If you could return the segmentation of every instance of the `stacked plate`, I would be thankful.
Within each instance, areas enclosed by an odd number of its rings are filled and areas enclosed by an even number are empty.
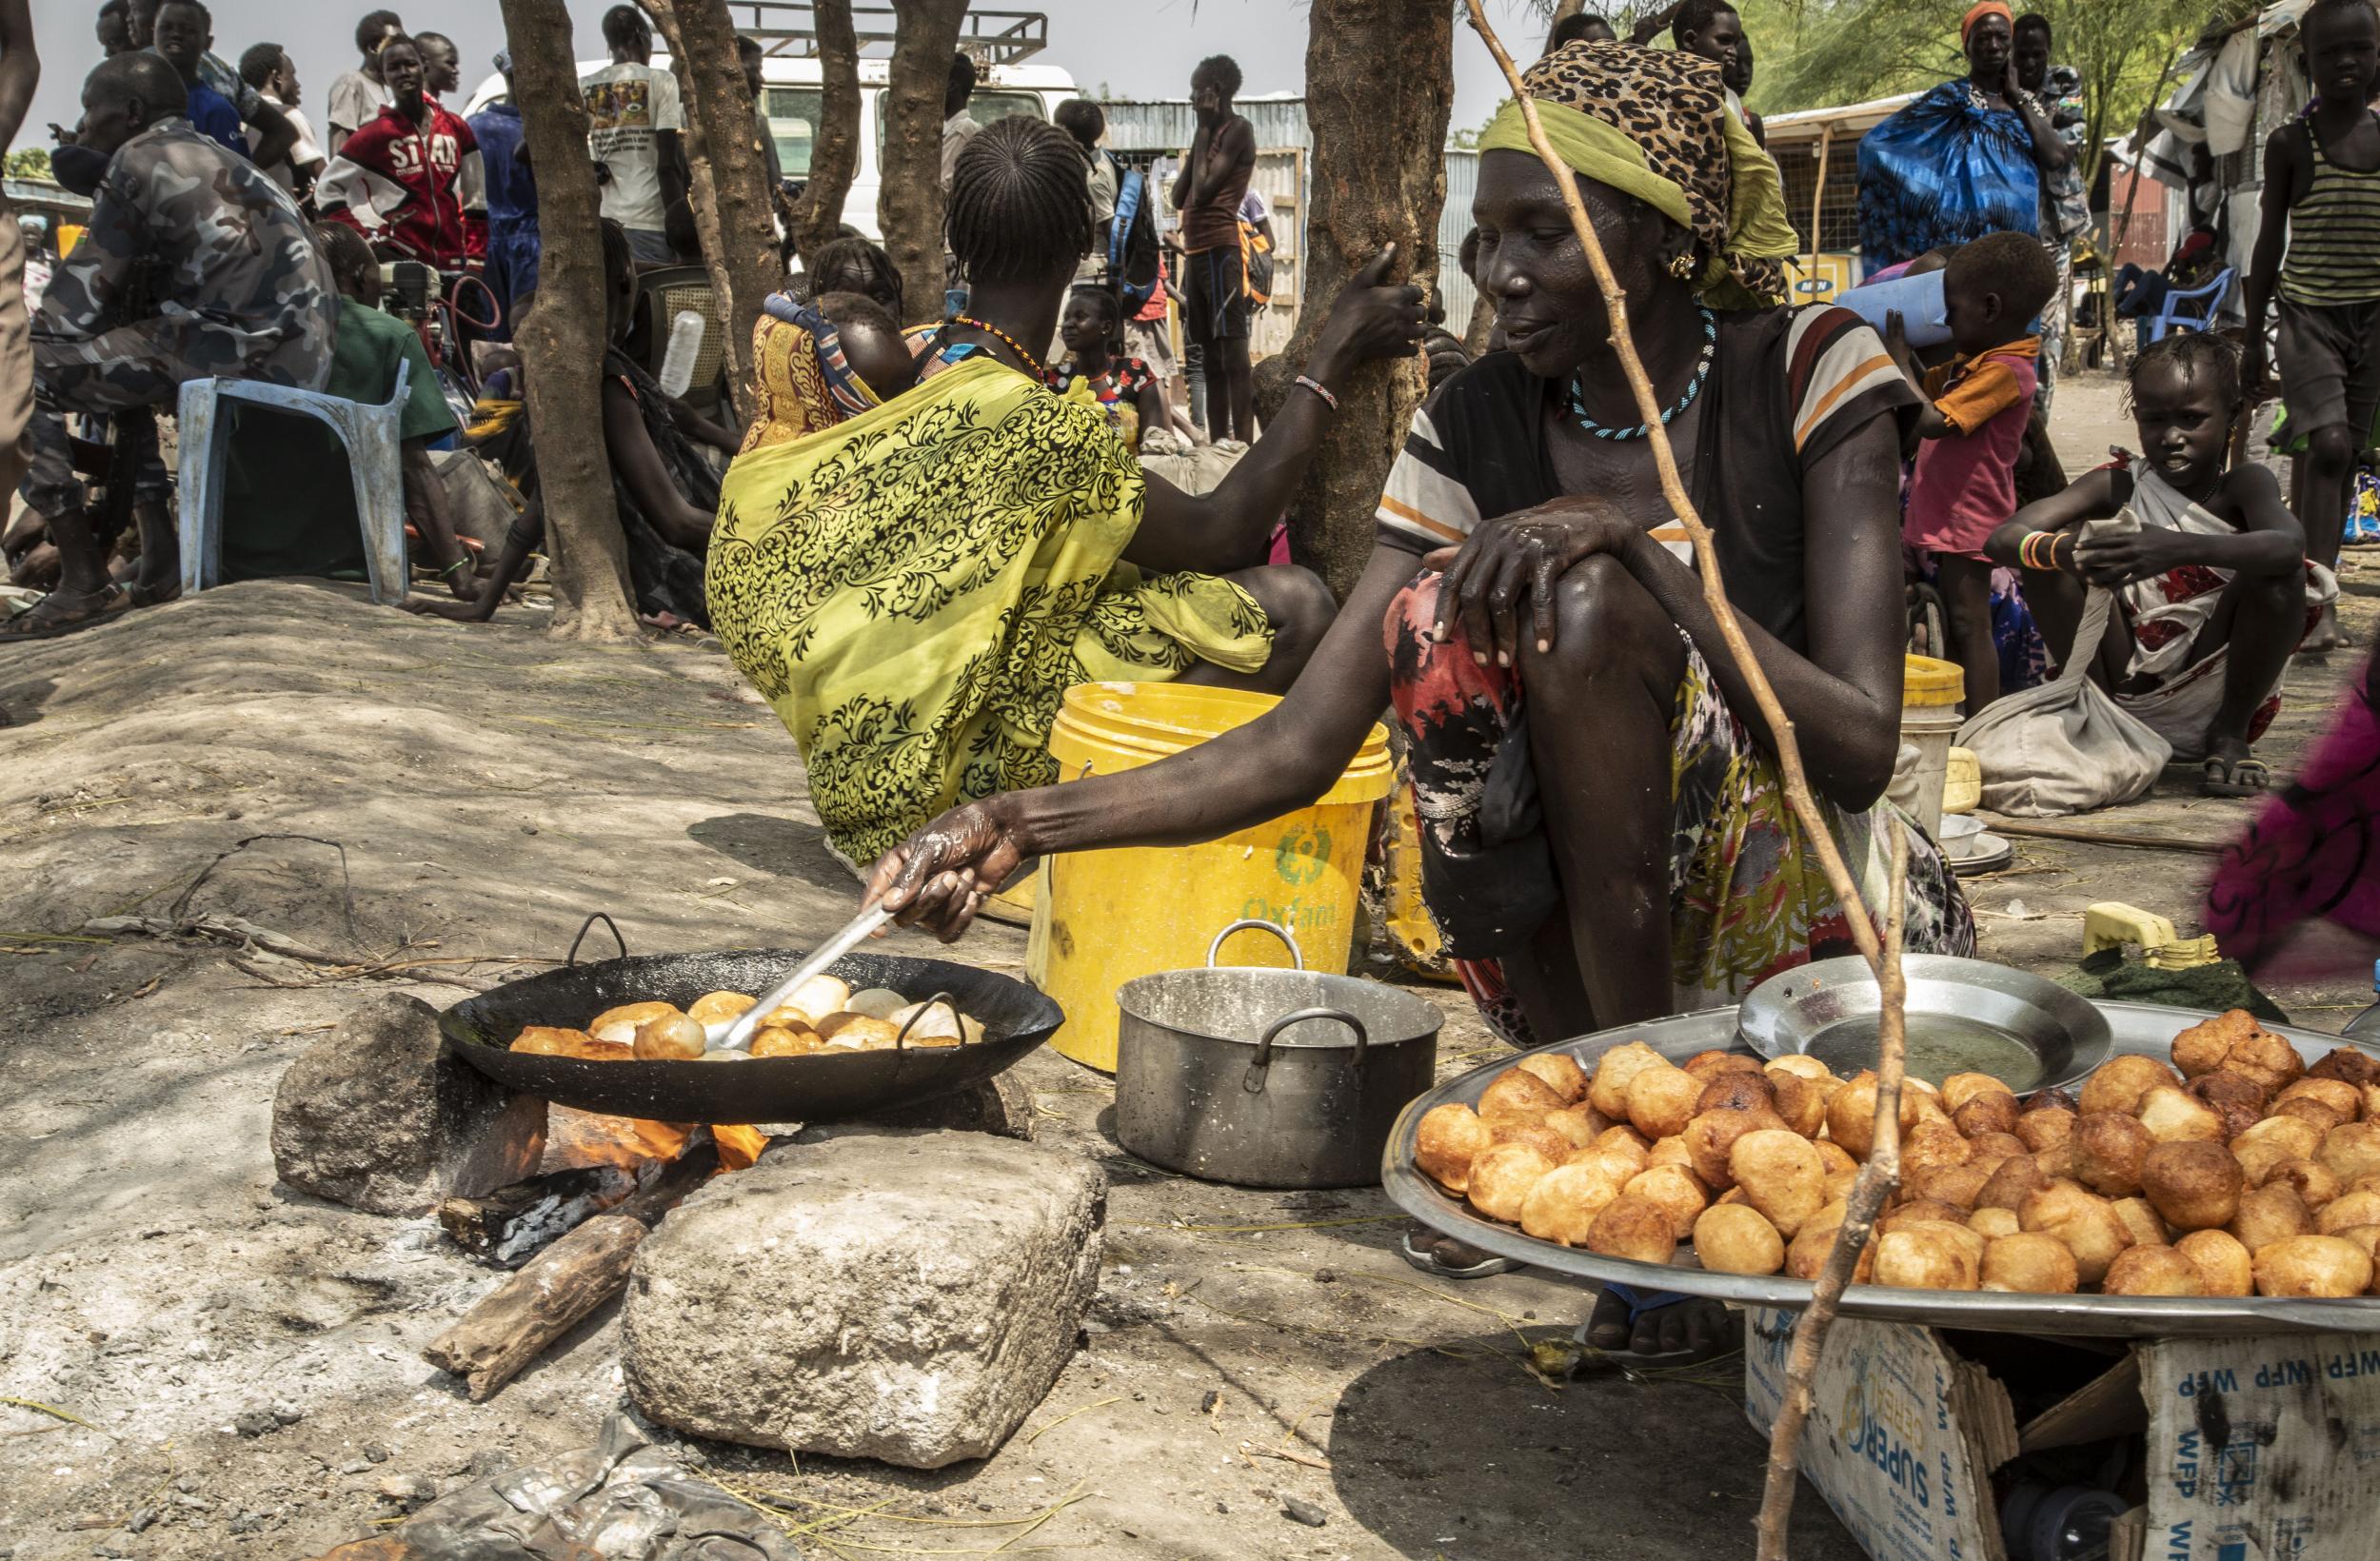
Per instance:
[[[1967,815],[1944,815],[1936,837],[1955,875],[1962,878],[1997,871],[2012,864],[2014,849],[2009,840],[1988,831],[1979,820]]]

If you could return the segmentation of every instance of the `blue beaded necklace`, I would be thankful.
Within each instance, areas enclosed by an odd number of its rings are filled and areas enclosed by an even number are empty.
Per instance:
[[[1703,322],[1706,342],[1690,385],[1674,405],[1662,412],[1659,421],[1664,427],[1694,404],[1705,385],[1715,360],[1716,341],[1716,313],[1707,306],[1696,304]],[[1570,410],[1584,431],[1603,440],[1631,441],[1649,437],[1650,425],[1642,423],[1627,428],[1609,427],[1595,421],[1585,411],[1579,380],[1575,375],[1570,390]]]

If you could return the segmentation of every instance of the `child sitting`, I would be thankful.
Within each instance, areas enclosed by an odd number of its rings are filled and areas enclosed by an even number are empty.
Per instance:
[[[1945,302],[1956,357],[1936,368],[1921,371],[1907,343],[1900,317],[1888,316],[1887,344],[1894,361],[1930,404],[1921,410],[1916,434],[1921,443],[1908,494],[1903,540],[1937,556],[1937,586],[1943,601],[1949,648],[1964,671],[1966,713],[1972,718],[2000,695],[2000,677],[1991,616],[1992,565],[1983,549],[1994,531],[2015,509],[2015,476],[2036,391],[2039,341],[2032,323],[2056,287],[2056,266],[2033,235],[2002,231],[1958,248],[1945,270]]]
[[[852,291],[828,291],[806,303],[781,292],[766,298],[753,336],[757,411],[737,453],[743,454],[820,432],[895,397],[915,385],[919,367],[891,313],[873,298]]]
[[[2330,571],[2306,560],[2304,534],[2270,472],[2252,464],[2226,470],[2228,439],[2244,393],[2237,349],[2211,334],[2179,333],[2151,345],[2134,360],[2130,376],[2131,406],[2145,455],[2087,474],[2063,492],[2023,509],[1990,538],[1990,557],[2024,570],[2024,593],[2061,664],[2073,654],[2094,658],[2092,673],[2132,714],[2168,740],[2177,760],[2203,761],[2203,791],[2211,796],[2248,796],[2263,791],[2271,777],[2249,747],[2278,713],[2278,688],[2291,655],[2337,591]],[[2088,584],[2117,591],[2117,609],[2099,646],[2075,646]],[[2083,522],[2114,515],[2129,505],[2141,526],[2137,533],[2083,541]]]
[[[1161,383],[1143,360],[1123,355],[1121,309],[1115,292],[1101,285],[1078,285],[1068,292],[1059,332],[1072,358],[1048,369],[1044,382],[1061,395],[1096,399],[1129,450],[1138,451],[1142,429],[1167,429],[1171,425]]]

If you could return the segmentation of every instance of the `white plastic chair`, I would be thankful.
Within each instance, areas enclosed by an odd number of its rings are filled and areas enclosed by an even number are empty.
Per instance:
[[[344,445],[350,467],[372,602],[398,603],[408,594],[409,569],[402,480],[400,425],[408,392],[409,365],[401,361],[392,398],[384,405],[362,404],[289,386],[238,380],[198,379],[182,384],[179,402],[178,521],[184,593],[192,594],[221,583],[222,498],[231,431],[224,402],[243,402],[308,416],[329,426]]]

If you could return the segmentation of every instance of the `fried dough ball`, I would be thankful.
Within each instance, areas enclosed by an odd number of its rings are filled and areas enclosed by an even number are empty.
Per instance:
[[[2285,1157],[2312,1157],[2317,1155],[2323,1136],[2322,1131],[2299,1119],[2288,1117],[2269,1117],[2254,1124],[2238,1136],[2232,1146],[2235,1152],[2244,1145],[2269,1142],[2286,1146],[2288,1152]]]
[[[1696,1115],[1717,1110],[1774,1110],[1775,1091],[1764,1075],[1730,1069],[1716,1072],[1710,1075],[1696,1101]]]
[[[1728,1167],[1734,1183],[1745,1193],[1749,1202],[1788,1240],[1827,1203],[1825,1164],[1815,1145],[1787,1129],[1760,1129],[1736,1137],[1729,1152]]]
[[[2049,1179],[2031,1156],[2015,1156],[2000,1163],[1978,1191],[1974,1203],[1975,1208],[2019,1209],[2028,1195],[2049,1184]]]
[[[2170,1246],[2133,1246],[2118,1255],[2103,1277],[2101,1287],[2103,1294],[2132,1296],[2198,1296],[2204,1294],[2204,1279],[2197,1266],[2187,1256]]]
[[[2380,1120],[2380,1083],[2365,1084],[2360,1087],[2361,1101],[2360,1105],[2361,1120]]]
[[[1530,1072],[1516,1066],[1505,1069],[1483,1090],[1478,1108],[1483,1116],[1503,1112],[1541,1116],[1545,1113],[1562,1108],[1567,1104],[1554,1089]]]
[[[2354,1245],[2368,1256],[2380,1263],[2380,1223],[2348,1227],[2329,1233]],[[2380,1289],[2380,1270],[2376,1270],[2373,1284]]]
[[[2135,1116],[2157,1142],[2202,1140],[2222,1143],[2228,1136],[2223,1116],[2179,1088],[2163,1085],[2152,1087],[2143,1097]]]
[[[2025,1232],[2051,1235],[2066,1244],[2076,1259],[2080,1283],[2096,1284],[2117,1255],[2132,1244],[2131,1234],[2109,1202],[2074,1181],[2056,1181],[2030,1195],[2018,1211],[2020,1225]]]
[[[2124,1055],[2112,1057],[2086,1078],[2079,1096],[2079,1113],[2085,1116],[2101,1113],[2135,1114],[2143,1097],[2152,1088],[2161,1084],[2178,1087],[2182,1080],[2173,1069],[2152,1057],[2137,1055]]]
[[[1876,1228],[1881,1231],[1901,1228],[1910,1224],[1926,1222],[1964,1224],[1969,1212],[1952,1204],[1919,1197],[1909,1199],[1880,1215],[1876,1222]]]
[[[1651,1143],[1634,1129],[1626,1126],[1614,1126],[1606,1128],[1596,1136],[1596,1147],[1630,1156],[1639,1171],[1651,1163]]]
[[[1990,1240],[1993,1240],[2021,1233],[2021,1228],[2015,1213],[2012,1208],[1978,1208],[1969,1217],[1968,1226]]]
[[[2333,1235],[2343,1230],[2380,1222],[2380,1193],[2357,1192],[2343,1195],[2332,1200],[2315,1215],[2315,1229],[2318,1234]]]
[[[1495,1143],[1475,1156],[1471,1163],[1467,1195],[1474,1207],[1488,1217],[1516,1224],[1528,1193],[1537,1179],[1556,1169],[1554,1162],[1533,1147],[1517,1143]]]
[[[2203,1141],[2158,1143],[2149,1152],[2142,1169],[2142,1187],[2160,1216],[2179,1230],[2215,1229],[2228,1225],[2238,1212],[2245,1177],[2240,1164],[2222,1144]]]
[[[2134,1245],[2163,1246],[2169,1243],[2169,1228],[2152,1203],[2143,1195],[2112,1201],[2111,1206],[2132,1238]]]
[[[2155,1140],[2137,1118],[2117,1111],[2087,1112],[2077,1123],[2073,1139],[2074,1178],[2094,1192],[2109,1197],[2127,1196],[2140,1190],[2142,1166]]]
[[[1585,1098],[1589,1081],[1579,1063],[1573,1057],[1558,1053],[1545,1053],[1523,1057],[1515,1066],[1531,1074],[1556,1093],[1564,1106],[1574,1106]]]
[[[2224,1139],[2233,1138],[2263,1116],[2271,1096],[2262,1084],[2240,1074],[2220,1070],[2192,1079],[2183,1092],[2215,1113],[2222,1122]]]
[[[1916,1227],[1891,1231],[1876,1237],[1875,1283],[1901,1288],[1944,1291],[1976,1290],[1979,1286],[1980,1255],[1967,1242],[1951,1239],[1945,1233],[1953,1228],[1980,1244],[1981,1238],[1961,1228],[1924,1222]]]
[[[598,1039],[632,1046],[638,1027],[651,1019],[679,1013],[675,1005],[666,1002],[651,1001],[616,1006],[596,1016],[586,1026],[587,1032]]]
[[[1669,1211],[1649,1197],[1624,1193],[1601,1210],[1592,1220],[1584,1245],[1597,1255],[1656,1264],[1669,1263],[1676,1247],[1676,1226]]]
[[[783,1000],[783,1006],[794,1009],[815,1020],[832,1014],[847,1011],[853,992],[848,982],[830,975],[822,974],[808,978]]]
[[[1649,1169],[1625,1181],[1622,1194],[1656,1205],[1666,1211],[1671,1220],[1674,1238],[1682,1242],[1692,1231],[1696,1219],[1711,1203],[1705,1188],[1685,1167],[1667,1165]]]
[[[826,1042],[808,1027],[764,1026],[755,1033],[749,1044],[749,1054],[755,1057],[799,1057],[814,1055],[823,1050]]]
[[[2061,1087],[2044,1087],[2022,1098],[2023,1110],[2028,1113],[2040,1110],[2062,1110],[2080,1115],[2080,1109],[2074,1093]]]
[[[2075,1154],[2073,1140],[2070,1138],[2034,1153],[2033,1157],[2045,1177],[2053,1180],[2075,1180]]]
[[[2067,1141],[2071,1137],[2079,1116],[2070,1109],[2059,1107],[2035,1107],[2023,1112],[2012,1131],[2028,1148],[2036,1152]]]
[[[1628,1042],[1603,1054],[1593,1070],[1588,1100],[1599,1114],[1617,1122],[1629,1119],[1627,1091],[1635,1075],[1649,1068],[1672,1066],[1666,1059],[1643,1042]]]
[[[1648,1151],[1645,1168],[1662,1164],[1676,1164],[1691,1170],[1693,1161],[1682,1136],[1669,1136],[1655,1141]]]
[[[1814,1145],[1819,1156],[1824,1176],[1827,1202],[1848,1197],[1859,1169],[1856,1161],[1836,1143],[1821,1140]]]
[[[687,1006],[686,1016],[706,1025],[724,1022],[736,1018],[755,1005],[757,998],[744,994],[722,990],[705,994]]]
[[[2195,1078],[2219,1069],[2232,1042],[2257,1029],[2255,1018],[2244,1010],[2232,1009],[2182,1030],[2172,1042],[2171,1053],[2174,1065],[2188,1078]]]
[[[1572,1247],[1583,1244],[1596,1215],[1620,1194],[1620,1183],[1607,1166],[1592,1163],[1560,1165],[1538,1178],[1527,1193],[1520,1206],[1520,1227],[1530,1236]]]
[[[2314,1098],[2330,1107],[2337,1115],[2341,1122],[2355,1121],[2361,1113],[2363,1092],[2355,1085],[2330,1078],[2302,1077],[2283,1088],[2274,1097],[2274,1105],[2295,1098]]]
[[[2276,1102],[2271,1109],[2271,1116],[2290,1117],[2305,1121],[2321,1133],[2352,1119],[2342,1115],[2330,1103],[2317,1097],[2301,1096]]]
[[[907,1004],[883,1018],[898,1030],[906,1027],[905,1044],[929,1046],[963,1044],[968,1038],[966,1020],[945,1001]]]
[[[898,1011],[910,1005],[910,1000],[903,995],[889,988],[874,987],[855,992],[843,1003],[841,1011],[879,1018],[892,1018]]]
[[[2334,1235],[2294,1235],[2254,1250],[2253,1273],[2257,1294],[2268,1296],[2335,1298],[2361,1295],[2371,1283],[2373,1261],[2357,1244]]]
[[[1782,1118],[1765,1106],[1753,1109],[1724,1109],[1701,1113],[1691,1119],[1682,1134],[1694,1174],[1711,1188],[1721,1192],[1734,1184],[1729,1159],[1733,1145],[1747,1134],[1766,1130],[1786,1131]]]
[[[2357,1176],[2380,1171],[2380,1122],[2351,1122],[2333,1127],[2323,1136],[2317,1157],[2344,1184]]]
[[[706,1044],[706,1033],[702,1022],[673,1009],[670,1013],[647,1020],[638,1026],[631,1045],[635,1057],[642,1060],[689,1060],[702,1056]]]
[[[1789,1129],[1806,1138],[1815,1138],[1824,1128],[1827,1095],[1818,1086],[1795,1074],[1776,1073],[1764,1076],[1769,1085],[1774,1109]]]
[[[1936,1167],[1914,1174],[1904,1179],[1913,1191],[1923,1200],[1953,1205],[1964,1211],[1973,1211],[1996,1167],[1970,1161],[1965,1164]]]
[[[1555,1165],[1565,1163],[1578,1147],[1540,1117],[1497,1112],[1482,1115],[1496,1143],[1523,1143],[1537,1150]]]
[[[2203,1294],[2210,1296],[2246,1296],[2253,1294],[2252,1254],[2229,1232],[2209,1230],[2188,1233],[2173,1244],[2173,1250],[2188,1258],[2199,1271]]]
[[[1544,1125],[1558,1134],[1575,1149],[1593,1147],[1608,1125],[1591,1108],[1581,1104],[1547,1113],[1542,1119]]]
[[[2059,1294],[2075,1293],[2079,1283],[2076,1258],[2064,1243],[2049,1234],[2018,1233],[1997,1235],[1987,1242],[1979,1272],[1980,1290],[2002,1293]]]
[[[1425,1113],[1416,1126],[1416,1163],[1420,1170],[1449,1191],[1460,1195],[1468,1190],[1471,1164],[1495,1142],[1489,1125],[1467,1105],[1446,1103]]]
[[[2012,1132],[1991,1132],[1972,1136],[1969,1140],[1973,1148],[1973,1162],[1995,1166],[2011,1157],[2031,1156],[2033,1149]]]
[[[2333,1049],[2306,1071],[2309,1077],[2337,1079],[2354,1086],[2360,1091],[2366,1086],[2380,1085],[2380,1060],[2351,1045],[2343,1045]]]
[[[1724,1273],[1758,1275],[1775,1274],[1784,1266],[1786,1244],[1778,1230],[1754,1206],[1722,1204],[1712,1207],[1696,1217],[1692,1234],[1697,1257],[1703,1269]]]
[[[1856,1158],[1864,1160],[1873,1149],[1874,1122],[1876,1105],[1877,1080],[1873,1071],[1863,1071],[1848,1081],[1831,1097],[1826,1113],[1826,1127],[1830,1137]],[[1905,1106],[1904,1126],[1908,1112]]]
[[[1905,1134],[1901,1149],[1901,1166],[1904,1178],[1929,1170],[1967,1164],[1973,1157],[1973,1148],[1954,1127],[1927,1122]]]
[[[2277,1162],[2252,1180],[2257,1186],[2271,1182],[2285,1182],[2294,1188],[2310,1213],[2319,1215],[2325,1207],[2340,1196],[2345,1190],[2340,1181],[2327,1167],[2312,1159],[2300,1158]]]
[[[856,1051],[891,1050],[902,1044],[898,1026],[891,1021],[860,1015],[838,1013],[821,1020],[816,1027],[830,1051]]]
[[[2013,1093],[2002,1090],[1979,1092],[1952,1112],[1952,1118],[1960,1132],[1973,1138],[1989,1135],[2013,1134],[2022,1113]]]
[[[1839,1201],[1827,1204],[1788,1244],[1785,1273],[1792,1277],[1807,1281],[1815,1279],[1824,1265],[1847,1211],[1847,1205]],[[1854,1271],[1854,1282],[1867,1282],[1873,1274],[1876,1243],[1872,1239],[1863,1246]]]
[[[1629,1086],[1627,1118],[1634,1126],[1653,1139],[1682,1134],[1695,1114],[1694,1108],[1703,1087],[1702,1081],[1684,1070],[1665,1065],[1659,1068],[1648,1068],[1636,1075]]]
[[[2226,1053],[2223,1067],[2242,1074],[2276,1091],[2303,1076],[2306,1065],[2293,1047],[2284,1038],[2259,1029],[2236,1040]]]
[[[1940,1099],[1944,1109],[1954,1116],[1962,1107],[1979,1096],[1993,1094],[2008,1095],[2013,1100],[2013,1095],[2005,1082],[1990,1075],[1973,1072],[1963,1072],[1948,1076],[1940,1086]]]
[[[508,1050],[522,1053],[606,1061],[632,1060],[634,1056],[631,1046],[626,1043],[600,1040],[585,1032],[565,1027],[530,1026],[524,1028],[509,1045]]]
[[[1841,1086],[1841,1082],[1817,1059],[1798,1054],[1771,1060],[1762,1071],[1775,1088],[1780,1075],[1791,1075],[1815,1090],[1820,1100],[1821,1121],[1825,1104]]]
[[[1681,1064],[1684,1070],[1707,1081],[1717,1075],[1733,1071],[1758,1074],[1763,1071],[1763,1060],[1749,1053],[1713,1049],[1696,1054]]]
[[[2271,1183],[2245,1190],[2240,1195],[2238,1211],[2226,1229],[2252,1254],[2260,1252],[2267,1246],[2285,1239],[2314,1233],[2314,1221],[2293,1188],[2286,1183]]]

